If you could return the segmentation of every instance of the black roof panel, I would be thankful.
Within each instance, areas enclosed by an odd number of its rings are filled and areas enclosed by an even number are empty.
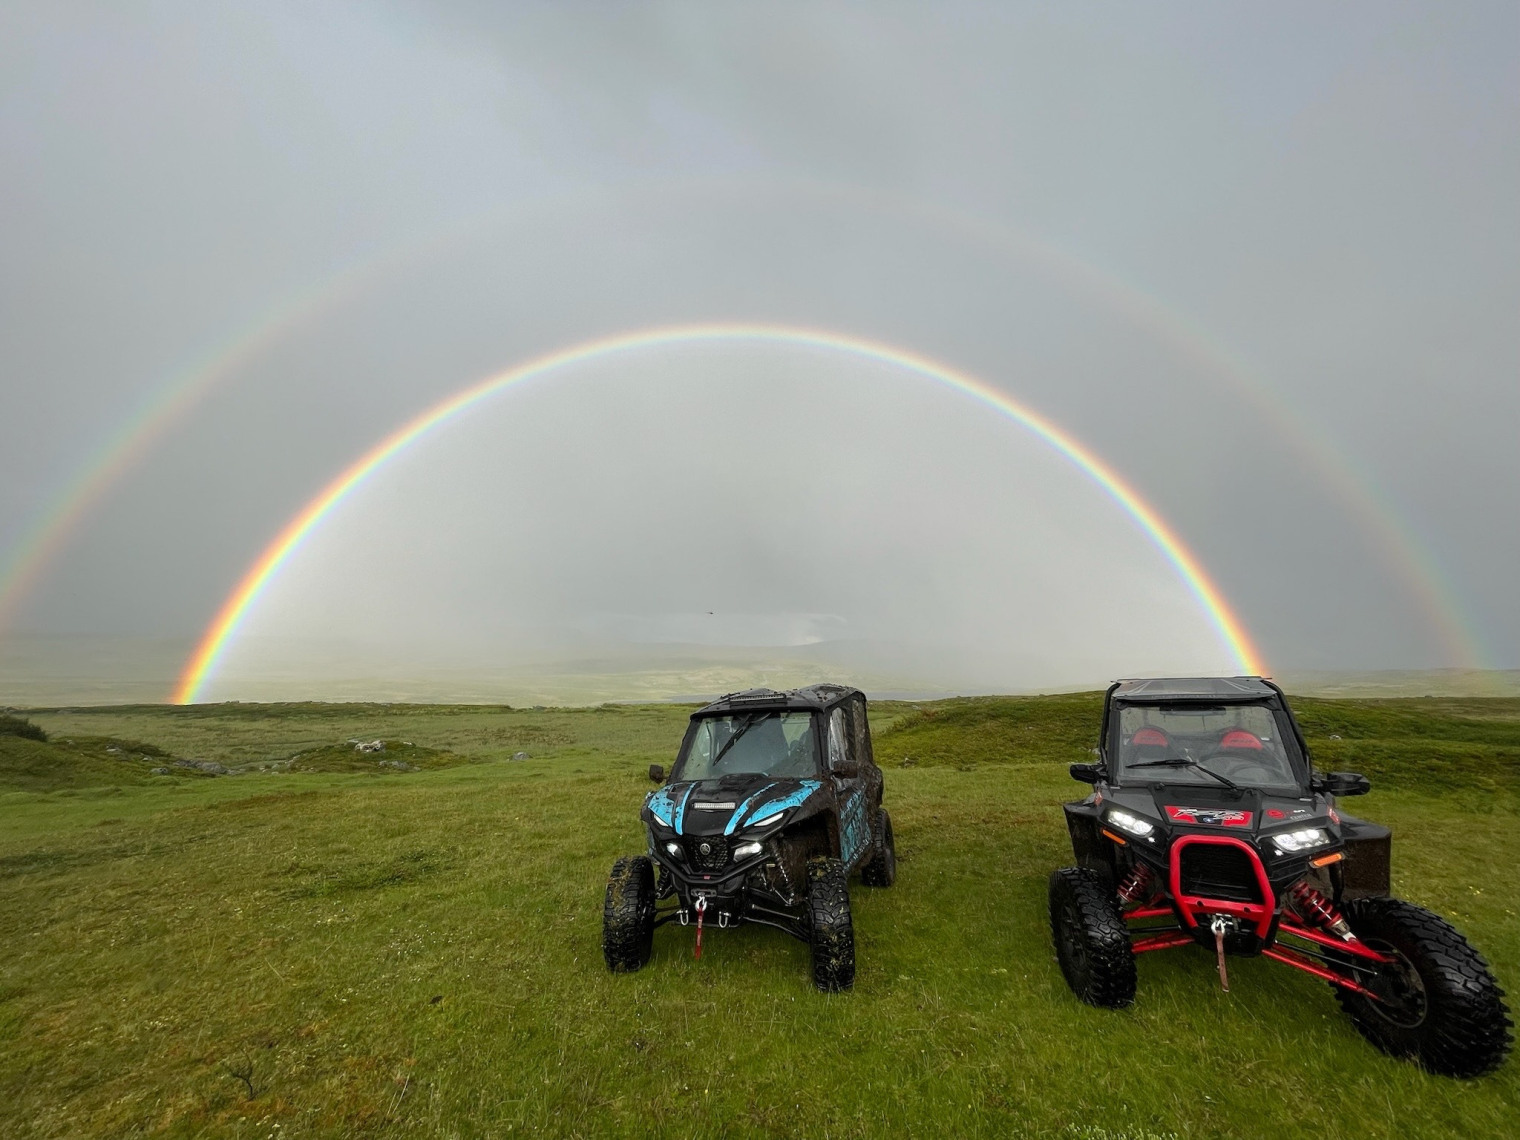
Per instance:
[[[1261,678],[1253,676],[1235,677],[1129,679],[1119,681],[1114,687],[1111,694],[1114,699],[1132,699],[1141,700],[1168,699],[1183,700],[1197,699],[1252,700],[1278,696],[1277,690]]]
[[[821,710],[828,709],[843,700],[860,693],[860,690],[847,686],[823,683],[792,690],[781,691],[765,688],[760,688],[727,694],[694,713],[693,717],[727,714],[764,709]]]

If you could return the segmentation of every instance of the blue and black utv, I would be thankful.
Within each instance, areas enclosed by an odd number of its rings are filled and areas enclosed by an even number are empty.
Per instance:
[[[633,972],[650,960],[654,928],[672,922],[695,928],[695,952],[700,956],[704,928],[756,923],[779,928],[810,945],[814,985],[828,992],[851,987],[856,966],[847,882],[857,869],[866,886],[890,887],[896,874],[891,820],[881,805],[884,779],[872,756],[866,700],[860,690],[828,683],[785,692],[757,689],[728,695],[694,713],[669,777],[655,764],[649,775],[663,786],[648,796],[641,814],[647,830],[649,854],[618,859],[612,870],[605,894],[603,948],[609,970]]]

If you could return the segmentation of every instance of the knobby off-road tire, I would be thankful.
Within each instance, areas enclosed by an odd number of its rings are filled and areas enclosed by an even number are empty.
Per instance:
[[[1484,958],[1443,918],[1414,904],[1389,897],[1367,897],[1351,901],[1343,910],[1353,932],[1371,947],[1399,960],[1366,986],[1388,999],[1382,1003],[1336,986],[1336,998],[1359,1032],[1376,1047],[1392,1056],[1412,1058],[1430,1072],[1453,1077],[1474,1078],[1500,1066],[1512,1044],[1511,1024],[1501,991]]]
[[[855,974],[855,951],[848,890],[848,875],[844,865],[839,859],[818,857],[808,861],[807,868],[808,889],[807,902],[812,971],[815,987],[825,992],[838,992],[851,988]]]
[[[1058,869],[1049,879],[1049,907],[1052,935],[1060,968],[1073,993],[1084,1002],[1103,1008],[1121,1008],[1132,1004],[1136,990],[1136,969],[1131,941],[1113,892],[1097,872],[1086,867]]]
[[[614,972],[633,972],[645,965],[651,956],[656,901],[655,884],[651,858],[645,856],[619,858],[613,866],[606,888],[603,917],[603,952],[608,969]]]
[[[888,812],[883,808],[878,811],[876,828],[877,850],[871,861],[861,870],[861,882],[868,887],[891,887],[895,881],[896,867],[895,847],[891,821]]]

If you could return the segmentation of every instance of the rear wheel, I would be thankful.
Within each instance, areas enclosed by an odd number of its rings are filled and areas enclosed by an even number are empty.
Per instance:
[[[848,892],[848,876],[844,865],[839,859],[819,857],[807,863],[809,935],[814,986],[825,992],[836,992],[848,989],[853,985],[855,970],[854,939]]]
[[[1501,990],[1484,959],[1459,932],[1439,916],[1412,903],[1385,897],[1355,899],[1345,907],[1345,916],[1354,933],[1371,948],[1395,959],[1363,983],[1378,999],[1335,986],[1337,999],[1362,1036],[1389,1055],[1412,1058],[1432,1073],[1456,1077],[1476,1077],[1501,1065],[1511,1046],[1511,1024]]]
[[[1063,974],[1074,994],[1082,1001],[1104,1008],[1121,1008],[1132,1004],[1136,989],[1136,970],[1130,938],[1113,892],[1098,873],[1087,867],[1057,869],[1049,879],[1050,924],[1058,960]]]
[[[891,820],[885,808],[878,810],[876,833],[877,839],[877,850],[872,860],[862,869],[861,880],[864,885],[871,887],[891,887],[895,881],[896,863],[895,848]]]
[[[652,860],[645,855],[618,859],[612,868],[606,888],[603,919],[603,952],[608,969],[614,972],[633,972],[646,964],[651,956],[656,897]]]

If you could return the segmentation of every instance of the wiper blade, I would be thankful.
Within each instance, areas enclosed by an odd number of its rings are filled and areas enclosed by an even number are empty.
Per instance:
[[[761,720],[772,714],[764,713],[760,714],[752,714],[734,733],[713,758],[709,766],[709,770],[715,773],[721,760],[734,745],[747,731]]]
[[[1241,786],[1219,773],[1194,760],[1179,757],[1128,764],[1125,766],[1132,769],[1139,768],[1157,767],[1180,768],[1189,768],[1197,770],[1215,779],[1235,791],[1242,791]]]

